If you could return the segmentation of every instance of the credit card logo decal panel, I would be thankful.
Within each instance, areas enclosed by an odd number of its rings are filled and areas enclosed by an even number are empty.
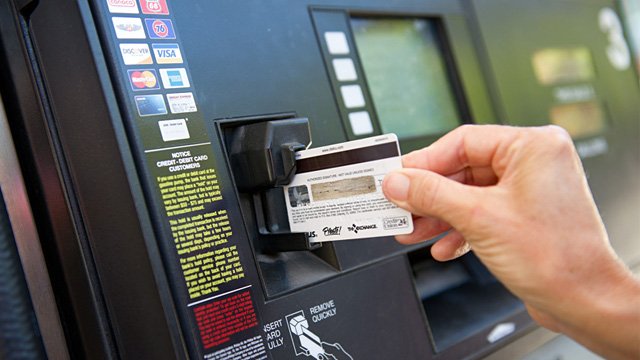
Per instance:
[[[123,60],[125,65],[136,65],[153,64],[151,53],[147,44],[137,44],[125,43],[120,45],[120,49]]]
[[[190,137],[187,124],[185,119],[175,119],[171,120],[158,121],[158,123],[163,141],[167,142],[172,141],[182,140],[189,139]]]
[[[160,74],[164,88],[169,89],[182,88],[186,88],[190,86],[190,83],[188,78],[187,73],[185,68],[172,68],[168,69],[160,69]]]
[[[162,115],[167,114],[167,111],[163,95],[156,94],[154,95],[135,96],[135,101],[138,112],[141,117],[148,116],[158,115]]]
[[[167,0],[140,0],[140,4],[143,14],[151,14],[168,15],[169,13],[168,7],[166,1]]]
[[[173,64],[182,63],[183,61],[182,55],[178,44],[173,43],[171,44],[157,44],[153,43],[152,46],[155,57],[158,64]]]
[[[176,38],[173,26],[171,20],[165,19],[145,19],[145,23],[147,30],[150,39],[174,39]]]
[[[152,69],[141,69],[139,70],[128,70],[128,76],[131,86],[132,90],[136,91],[147,90],[155,90],[160,88],[160,86],[157,75],[156,70]]]
[[[196,112],[197,108],[193,94],[194,93],[189,92],[187,93],[181,93],[167,94],[167,99],[169,103],[169,107],[172,113],[175,114],[194,112]]]
[[[133,14],[137,14],[139,13],[137,5],[135,0],[107,0],[108,9],[112,13]]]
[[[117,39],[144,39],[146,38],[144,30],[141,19],[137,18],[127,17],[113,17],[112,20]]]

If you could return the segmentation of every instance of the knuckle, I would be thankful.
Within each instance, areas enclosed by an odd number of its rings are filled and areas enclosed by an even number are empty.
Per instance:
[[[564,128],[556,125],[549,125],[545,126],[532,128],[524,128],[519,132],[518,137],[521,147],[528,149],[541,154],[553,154],[553,156],[565,157],[566,156],[570,157],[575,153],[575,149],[572,138]]]
[[[559,126],[555,125],[550,125],[544,127],[545,144],[551,149],[557,152],[570,153],[574,151],[574,145],[571,137],[567,131],[563,128]]]

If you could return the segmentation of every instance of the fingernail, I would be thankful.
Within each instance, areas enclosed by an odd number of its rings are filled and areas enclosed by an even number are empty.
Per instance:
[[[391,200],[400,201],[405,201],[408,197],[409,190],[410,184],[410,179],[406,176],[400,173],[395,172],[387,175],[385,182],[385,193]]]

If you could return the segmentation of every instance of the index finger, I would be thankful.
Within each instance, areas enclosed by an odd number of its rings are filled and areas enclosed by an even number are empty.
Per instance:
[[[428,147],[415,151],[403,156],[403,167],[426,169],[444,175],[449,175],[459,172],[468,167],[492,167],[495,171],[494,161],[499,149],[507,147],[515,141],[522,129],[514,127],[498,125],[463,125],[448,133]]]

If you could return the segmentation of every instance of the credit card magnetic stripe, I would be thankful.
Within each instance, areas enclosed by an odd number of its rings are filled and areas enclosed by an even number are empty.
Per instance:
[[[361,148],[343,151],[297,160],[297,173],[302,173],[355,164],[365,162],[379,160],[398,156],[400,155],[396,141]]]

